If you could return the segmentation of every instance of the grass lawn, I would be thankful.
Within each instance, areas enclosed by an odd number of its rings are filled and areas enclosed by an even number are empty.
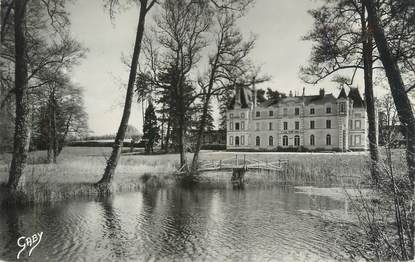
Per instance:
[[[25,170],[25,180],[29,179],[41,182],[80,183],[90,183],[98,181],[101,177],[105,167],[106,159],[110,154],[112,148],[92,147],[66,147],[58,159],[58,164],[45,164],[46,152],[42,151],[32,152],[29,155],[28,164]],[[291,169],[298,171],[317,172],[330,173],[334,175],[360,175],[364,172],[367,172],[367,152],[351,153],[267,153],[242,152],[208,151],[202,151],[200,160],[220,160],[232,158],[236,153],[241,160],[245,154],[247,159],[255,159],[265,161],[289,160],[289,165]],[[145,173],[172,173],[178,166],[179,158],[179,154],[147,155],[126,153],[122,155],[116,171],[115,181],[119,182],[132,179],[137,178]],[[11,156],[10,154],[0,155],[0,182],[5,182],[7,179]],[[189,161],[191,161],[192,154],[188,154]]]
[[[273,152],[265,153],[259,152],[239,153],[222,151],[202,151],[200,160],[222,160],[232,158],[236,153],[241,160],[245,154],[247,159],[253,159],[272,162],[280,159],[290,161],[286,172],[278,176],[274,174],[262,175],[261,179],[267,182],[290,182],[299,185],[310,185],[314,184],[329,185],[342,185],[350,178],[354,179],[362,177],[369,173],[367,152],[343,153],[291,153]],[[59,157],[57,164],[45,164],[46,151],[30,152],[27,166],[21,181],[26,186],[25,191],[31,191],[50,192],[39,198],[50,198],[53,192],[63,191],[70,195],[75,194],[73,185],[88,185],[86,190],[91,190],[91,183],[97,182],[101,177],[105,168],[106,160],[110,154],[112,148],[92,147],[66,147]],[[156,175],[165,180],[173,180],[172,173],[178,168],[179,160],[179,154],[147,155],[126,153],[122,155],[116,173],[114,181],[119,191],[135,186],[145,173]],[[7,181],[11,155],[3,153],[0,157],[0,183]],[[216,179],[223,178],[229,180],[229,174],[217,173],[205,175],[208,179],[212,177]],[[398,151],[394,156],[394,162],[400,164],[405,162]],[[188,154],[189,162],[193,154]],[[40,189],[38,185],[43,185]],[[32,186],[29,190],[28,185]]]

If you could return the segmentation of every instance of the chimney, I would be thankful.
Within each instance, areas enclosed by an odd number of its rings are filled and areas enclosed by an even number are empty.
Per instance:
[[[255,85],[255,78],[254,76],[252,80],[253,94],[253,110],[255,110],[257,101],[257,93]]]
[[[292,90],[290,90],[289,95],[289,97],[292,97],[293,95]]]
[[[322,98],[323,96],[324,98],[325,92],[324,88],[321,88],[319,92],[319,94]]]

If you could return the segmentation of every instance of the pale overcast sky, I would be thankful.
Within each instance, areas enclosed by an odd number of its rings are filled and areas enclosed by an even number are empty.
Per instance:
[[[121,115],[125,92],[122,86],[128,79],[128,71],[121,61],[122,54],[129,55],[132,50],[138,18],[138,8],[134,5],[129,9],[120,13],[112,25],[107,12],[103,9],[103,0],[83,0],[74,2],[70,7],[71,19],[71,30],[73,34],[89,51],[80,65],[75,67],[73,73],[74,81],[84,87],[84,93],[86,109],[89,116],[89,125],[91,130],[98,135],[115,133],[118,127]],[[262,65],[262,72],[272,77],[271,81],[261,86],[283,91],[287,93],[291,90],[301,92],[302,88],[306,86],[306,94],[318,93],[318,87],[324,87],[330,92],[335,92],[338,85],[327,81],[317,86],[306,85],[299,78],[299,67],[307,62],[309,55],[311,43],[302,41],[301,37],[310,30],[313,22],[307,11],[320,3],[315,0],[256,0],[255,4],[240,21],[240,28],[247,37],[251,32],[257,36],[256,47],[252,54],[252,58],[257,65]],[[141,130],[141,115],[140,108],[135,102],[129,123]],[[360,76],[356,85],[363,88],[363,83]],[[150,21],[153,16],[149,16]]]

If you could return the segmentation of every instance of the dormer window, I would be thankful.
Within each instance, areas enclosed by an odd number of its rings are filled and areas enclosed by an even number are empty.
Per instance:
[[[345,113],[345,110],[346,106],[344,102],[343,102],[341,103],[340,104],[340,113]]]
[[[295,108],[295,115],[299,115],[300,113],[300,109],[299,108]]]
[[[326,108],[326,113],[329,114],[332,112],[331,109],[331,107],[329,106],[327,107]]]
[[[314,108],[310,108],[310,115],[314,115],[315,113],[315,109]]]
[[[269,116],[273,116],[274,114],[273,115],[274,112],[273,111],[269,111]]]
[[[245,118],[245,114],[243,113],[241,113],[241,118],[244,119]]]
[[[257,111],[256,113],[256,117],[260,117],[260,111]]]

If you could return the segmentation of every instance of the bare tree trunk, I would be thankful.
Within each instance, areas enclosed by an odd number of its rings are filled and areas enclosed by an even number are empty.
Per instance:
[[[194,154],[192,162],[192,171],[194,171],[197,169],[199,158],[199,154],[201,149],[205,126],[206,126],[206,122],[210,100],[210,96],[208,95],[207,95],[203,104],[203,109],[200,123],[197,135],[196,145],[194,150]]]
[[[171,117],[169,117],[167,125],[166,136],[165,138],[164,149],[167,154],[168,151],[169,144],[171,131],[171,126],[172,122]]]
[[[362,6],[361,22],[362,24],[363,46],[364,76],[365,90],[365,98],[368,121],[369,126],[368,131],[369,146],[371,161],[371,172],[372,178],[376,184],[379,177],[378,171],[379,153],[378,151],[377,132],[376,114],[373,87],[373,38],[372,33],[366,29],[373,27],[373,19],[369,19],[366,27],[365,11],[364,4]]]
[[[57,148],[57,156],[59,156],[62,151],[65,144],[65,142],[67,135],[69,131],[70,126],[72,119],[72,115],[73,114],[69,115],[67,122],[66,120],[65,130],[62,136],[56,141],[58,141]]]
[[[380,56],[380,58],[385,69],[392,95],[398,114],[399,120],[406,130],[408,135],[407,136],[408,141],[407,144],[406,158],[408,167],[408,174],[411,184],[412,193],[410,194],[414,197],[415,160],[415,119],[409,99],[405,89],[400,70],[392,54],[383,29],[380,24],[377,11],[375,5],[374,0],[365,0],[369,18],[373,20],[373,28],[374,36]],[[411,210],[410,216],[411,226],[411,239],[414,239],[414,210]],[[410,260],[414,258],[414,247],[412,242],[412,244],[408,259],[402,258],[404,260]],[[412,197],[412,206],[414,201]]]
[[[15,191],[26,164],[30,138],[29,113],[30,110],[29,105],[27,71],[25,26],[26,22],[26,0],[21,0],[19,1],[14,1],[15,12],[14,17],[15,49],[15,87],[16,109],[15,125],[14,144],[13,154],[7,187],[13,192]]]
[[[186,165],[187,163],[186,155],[185,138],[185,115],[184,108],[185,107],[181,106],[180,107],[178,126],[178,146],[180,157],[180,167],[182,167]],[[183,98],[181,98],[179,103],[182,104],[183,100]]]
[[[48,124],[49,122],[48,131],[48,162],[51,163],[51,162],[56,163],[57,159],[58,152],[58,148],[56,120],[56,106],[55,91],[55,87],[53,87],[49,96],[48,107],[49,105]]]
[[[165,114],[164,110],[165,106],[164,102],[163,104],[162,111],[163,109],[161,124],[161,150],[165,149],[164,148],[164,126]]]
[[[145,18],[147,11],[147,0],[141,0],[139,19],[138,23],[133,55],[131,63],[131,67],[130,71],[126,95],[124,108],[122,117],[113,146],[112,154],[111,155],[107,162],[106,168],[102,178],[97,184],[100,185],[106,184],[107,186],[106,190],[108,190],[108,185],[112,182],[116,167],[118,163],[120,156],[130,115],[134,92],[134,87],[136,76],[138,61],[141,49],[141,45],[144,32]]]
[[[52,140],[53,142],[52,127],[52,104],[51,99],[52,93],[49,94],[48,103],[48,111],[47,115],[48,123],[48,142],[47,159],[48,163],[52,163],[53,159],[53,145]]]

